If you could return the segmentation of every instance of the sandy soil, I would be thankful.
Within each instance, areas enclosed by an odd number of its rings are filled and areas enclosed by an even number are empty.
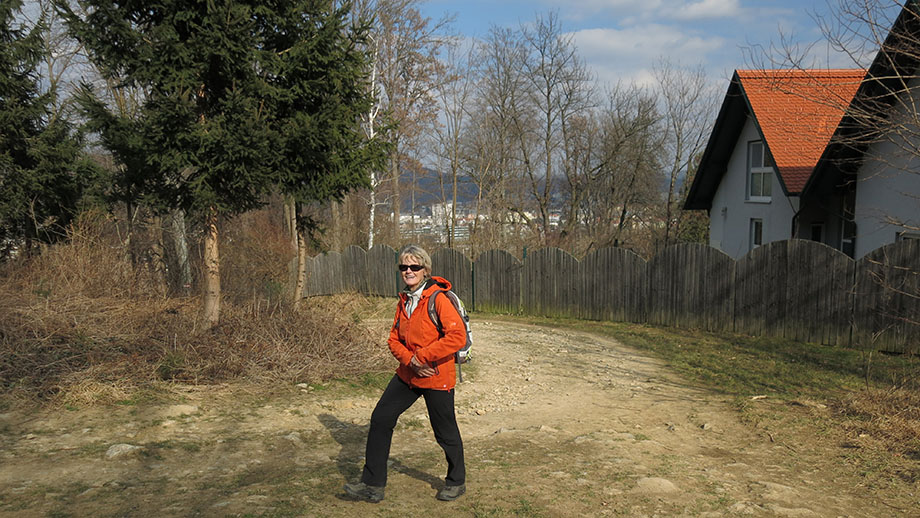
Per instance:
[[[180,401],[170,404],[138,404],[105,408],[7,413],[0,416],[0,517],[62,516],[388,516],[561,517],[616,516],[644,517],[699,516],[867,517],[920,516],[920,487],[868,478],[850,462],[852,446],[841,445],[833,432],[808,425],[810,415],[827,411],[819,403],[803,402],[795,410],[806,424],[778,430],[744,420],[731,399],[687,386],[661,363],[606,338],[515,323],[475,320],[475,358],[457,392],[457,407],[467,455],[468,493],[454,503],[438,502],[434,497],[447,467],[431,433],[421,400],[403,416],[395,434],[387,498],[378,505],[347,500],[340,487],[360,473],[367,422],[380,390],[336,384],[322,387],[280,387],[271,393],[243,387],[187,387]],[[751,401],[765,415],[789,406],[766,398]]]

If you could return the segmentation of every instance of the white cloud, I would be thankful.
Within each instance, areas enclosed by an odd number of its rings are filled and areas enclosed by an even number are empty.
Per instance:
[[[648,24],[621,29],[587,29],[572,33],[573,39],[581,54],[587,59],[608,55],[631,60],[636,59],[646,61],[665,55],[676,57],[699,57],[706,53],[722,48],[725,42],[720,36],[705,37],[682,33],[679,28],[660,24]]]
[[[706,55],[723,49],[726,43],[722,37],[704,37],[682,32],[680,28],[659,24],[648,24],[624,29],[588,29],[572,33],[573,40],[579,51],[580,55],[595,72],[601,82],[611,84],[621,81],[635,84],[649,82],[651,66],[662,57],[666,57],[674,62],[699,63]]]
[[[582,22],[593,19],[608,19],[615,18],[627,25],[644,20],[662,19],[693,20],[730,18],[743,16],[750,9],[742,7],[740,0],[583,0],[575,2],[568,0],[543,0],[539,2],[547,9],[558,9],[563,18]]]
[[[686,20],[693,20],[736,17],[742,15],[742,10],[739,0],[702,0],[695,2],[691,2],[677,7],[674,12],[673,17],[677,19]]]

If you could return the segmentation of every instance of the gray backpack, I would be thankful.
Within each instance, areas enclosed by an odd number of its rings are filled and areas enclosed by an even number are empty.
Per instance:
[[[443,327],[436,312],[435,301],[438,294],[444,293],[457,311],[461,318],[464,324],[466,333],[466,341],[463,347],[455,353],[455,360],[458,365],[465,363],[471,359],[470,352],[473,342],[469,316],[460,298],[452,290],[438,290],[429,297],[428,306],[428,313],[431,320],[437,328],[442,337],[444,334]]]

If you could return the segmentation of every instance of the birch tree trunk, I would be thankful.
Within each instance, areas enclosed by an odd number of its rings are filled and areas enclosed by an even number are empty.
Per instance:
[[[307,258],[306,238],[304,225],[299,224],[298,220],[297,231],[297,238],[298,240],[296,265],[297,263],[297,272],[294,293],[293,307],[299,307],[304,295],[306,279],[306,270],[305,265]]]
[[[289,284],[292,288],[293,302],[296,305],[299,300],[298,290],[299,272],[302,267],[299,258],[299,252],[300,242],[297,221],[297,204],[291,196],[285,196],[283,203],[283,215],[285,228],[288,233],[291,255],[291,259],[288,264],[288,274]]]
[[[221,292],[219,258],[218,239],[219,233],[217,224],[218,218],[216,210],[212,208],[207,216],[205,225],[204,258],[205,268],[203,312],[203,318],[207,329],[217,325],[219,321]]]

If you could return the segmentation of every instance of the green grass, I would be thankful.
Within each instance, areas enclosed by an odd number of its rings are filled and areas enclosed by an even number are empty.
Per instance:
[[[884,389],[911,380],[920,369],[920,357],[875,354],[870,357],[862,350],[805,343],[778,338],[764,338],[609,322],[591,322],[567,319],[546,319],[526,318],[528,323],[561,329],[575,329],[612,338],[626,345],[649,353],[666,361],[671,369],[687,381],[713,391],[738,396],[766,395],[782,399],[811,398],[825,399],[829,394],[837,394],[870,386]]]
[[[317,393],[322,393],[330,397],[340,396],[352,394],[370,395],[375,394],[379,394],[388,384],[394,373],[393,369],[386,371],[381,371],[367,372],[348,378],[336,378],[324,383],[313,383],[309,384],[310,389]]]
[[[464,507],[469,511],[471,516],[475,518],[499,518],[522,517],[537,518],[545,516],[545,511],[534,504],[525,498],[521,498],[518,504],[511,508],[490,504],[485,504],[478,501]]]

